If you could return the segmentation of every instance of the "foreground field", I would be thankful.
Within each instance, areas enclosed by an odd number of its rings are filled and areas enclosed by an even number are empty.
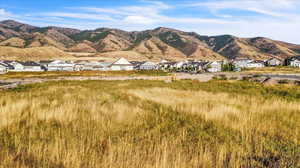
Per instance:
[[[52,78],[68,76],[68,77],[83,76],[81,77],[96,76],[100,76],[104,77],[109,76],[111,77],[116,76],[165,76],[169,74],[167,72],[159,71],[74,71],[70,72],[66,71],[52,71],[50,72],[11,72],[4,74],[0,74],[0,79],[22,78]]]
[[[263,74],[300,74],[300,68],[288,67],[266,67],[262,68],[258,68],[248,69],[242,72],[244,73],[248,73]]]
[[[208,168],[239,167],[247,168],[260,167],[279,167],[296,168],[300,167],[300,88],[295,86],[266,86],[246,82],[214,81],[203,83],[196,81],[187,80],[168,83],[157,81],[69,81],[52,82],[24,86],[10,90],[0,92],[0,168],[24,168],[31,167],[62,168],[111,167],[149,168],[198,167]]]

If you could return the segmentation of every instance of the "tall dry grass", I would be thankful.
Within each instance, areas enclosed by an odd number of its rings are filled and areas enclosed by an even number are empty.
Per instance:
[[[274,98],[266,99],[263,97],[239,95],[234,96],[229,93],[214,93],[203,91],[195,91],[179,90],[167,88],[152,88],[150,89],[131,90],[130,93],[142,99],[148,100],[168,106],[174,110],[187,113],[199,115],[208,121],[213,120],[217,121],[228,127],[242,131],[240,132],[251,130],[254,128],[260,132],[266,132],[273,136],[277,136],[288,137],[295,142],[300,142],[300,119],[295,117],[299,115],[300,111],[300,101],[291,101]],[[283,120],[288,120],[288,125],[277,125]],[[291,131],[291,127],[295,129]]]
[[[64,168],[106,167],[155,168],[214,167],[218,168],[229,167],[299,167],[300,149],[299,125],[300,121],[299,102],[294,94],[298,92],[296,86],[293,93],[288,90],[291,88],[260,88],[250,83],[221,83],[217,82],[203,83],[188,81],[178,81],[170,84],[158,81],[87,81],[83,82],[75,81],[60,81],[26,86],[7,91],[0,92],[0,168],[26,168],[31,167]],[[240,88],[247,88],[252,91],[256,90],[257,94],[251,94],[246,91],[239,93]],[[266,99],[260,92],[265,93],[262,89],[266,89],[271,94],[270,99]],[[288,92],[284,96],[275,89]]]
[[[66,77],[85,77],[98,76],[103,77],[122,76],[165,76],[170,75],[166,72],[155,70],[152,71],[69,71],[71,72],[65,71],[58,71],[38,72],[9,72],[5,74],[0,74],[0,79],[25,78],[47,78]]]

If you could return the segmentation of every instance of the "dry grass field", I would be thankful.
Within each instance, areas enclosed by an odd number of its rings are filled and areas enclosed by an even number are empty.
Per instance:
[[[17,88],[0,92],[0,168],[134,168],[255,168],[300,168],[300,88],[296,86],[268,86],[242,81],[224,81],[216,80],[205,83],[190,80],[176,81],[169,83],[161,81],[139,81],[63,81],[21,86]]]
[[[248,73],[265,74],[299,74],[300,72],[300,68],[288,67],[266,67],[262,68],[258,68],[248,69],[242,72],[244,73]]]
[[[47,72],[9,72],[5,74],[0,74],[0,79],[22,78],[47,78],[66,77],[89,77],[96,76],[105,77],[124,76],[165,76],[170,75],[166,72],[160,71],[69,71],[71,72],[65,71],[49,71]]]

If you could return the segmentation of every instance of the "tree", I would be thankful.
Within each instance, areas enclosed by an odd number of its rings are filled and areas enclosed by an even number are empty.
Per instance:
[[[222,67],[222,71],[234,71],[235,69],[235,65],[231,63],[227,63],[229,64],[223,64]]]

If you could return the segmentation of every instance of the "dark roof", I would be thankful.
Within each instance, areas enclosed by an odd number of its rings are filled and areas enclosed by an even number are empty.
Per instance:
[[[185,65],[189,65],[198,66],[203,66],[207,64],[209,62],[196,62],[195,61],[191,62],[185,63]]]
[[[103,68],[105,67],[100,65],[97,65],[93,66],[93,68]]]
[[[300,56],[295,56],[288,59],[292,60],[300,60]]]
[[[204,66],[208,64],[210,62],[200,62],[199,66],[200,64],[200,66]]]
[[[264,61],[259,60],[255,60],[249,63],[263,63],[264,65]]]
[[[142,61],[130,61],[131,64],[135,66],[140,65],[145,63],[145,61],[141,62]]]
[[[4,62],[0,62],[1,65],[6,67],[10,69],[14,69],[14,67],[7,62],[3,61]]]
[[[0,66],[8,67],[8,65],[0,62]]]
[[[14,61],[4,60],[6,61],[2,61],[3,63],[8,64],[12,63]]]
[[[233,62],[248,61],[251,61],[253,59],[234,59]]]
[[[269,61],[275,59],[275,60],[282,61],[282,59],[274,57],[270,58],[266,61]]]
[[[42,60],[38,62],[41,64],[48,64],[54,61],[52,60]]]
[[[24,66],[39,66],[41,65],[37,63],[32,61],[28,61],[24,62],[17,62],[23,65]]]

